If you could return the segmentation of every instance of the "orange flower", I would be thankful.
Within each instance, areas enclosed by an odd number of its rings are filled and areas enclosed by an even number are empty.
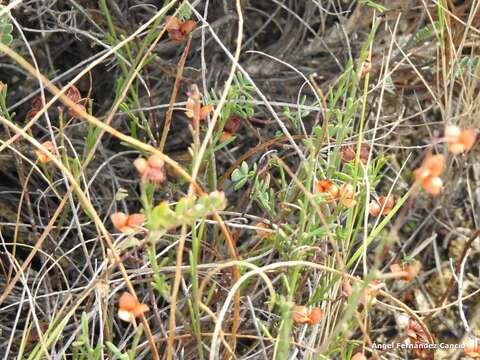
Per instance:
[[[350,298],[351,295],[353,291],[350,281],[347,279],[343,281],[342,282],[342,292],[343,296],[347,299]]]
[[[385,196],[381,196],[378,200],[373,199],[369,205],[369,212],[371,216],[377,217],[383,214],[383,215],[387,215],[391,211],[395,204],[395,201],[394,196],[390,195],[386,197]]]
[[[372,68],[371,55],[369,54],[362,65],[361,76],[362,77],[363,77],[370,73],[370,72]]]
[[[142,181],[146,182],[147,181],[160,182],[164,181],[166,177],[164,167],[164,161],[157,155],[151,155],[148,159],[142,158],[137,158],[133,163],[135,167],[139,173],[142,177]]]
[[[363,353],[359,352],[355,353],[351,358],[351,360],[367,360],[367,358]]]
[[[144,224],[146,220],[144,215],[139,213],[128,215],[122,212],[116,212],[110,216],[112,223],[114,227],[124,234],[131,234],[140,229],[143,224]]]
[[[435,196],[441,192],[443,186],[443,182],[439,175],[442,175],[445,168],[445,157],[440,154],[434,155],[428,154],[425,159],[421,167],[415,170],[414,174],[417,180],[425,191]]]
[[[230,140],[234,135],[232,133],[226,131],[222,132],[222,133],[219,138],[220,141],[223,142]]]
[[[79,90],[73,85],[71,85],[67,91],[66,94],[69,99],[76,103],[78,107],[82,109],[85,113],[86,109],[84,105],[80,103],[81,99],[81,94]],[[71,117],[75,118],[79,118],[83,117],[82,113],[74,108],[73,107],[69,107],[69,113]]]
[[[134,296],[127,292],[124,292],[120,297],[118,301],[118,317],[122,320],[128,322],[134,323],[136,318],[140,316],[145,312],[149,310],[148,306],[139,302]]]
[[[262,239],[264,239],[268,238],[274,234],[270,231],[267,230],[271,230],[271,227],[268,225],[262,222],[260,222],[255,224],[256,230],[257,235]]]
[[[403,267],[397,263],[390,265],[390,270],[393,274],[397,274],[398,275],[398,279],[401,279],[407,281],[412,281],[417,275],[419,271],[419,267],[417,263],[412,263]]]
[[[425,331],[419,323],[415,319],[410,318],[408,323],[407,334],[409,340],[411,344],[415,346],[412,351],[414,355],[418,358],[423,359],[428,359],[432,358],[431,350],[425,347],[429,342],[427,335]]]
[[[323,316],[323,311],[320,307],[315,307],[309,310],[304,306],[299,305],[295,305],[293,309],[293,313],[292,318],[295,323],[302,324],[308,324],[313,325],[318,324],[321,320]]]
[[[168,16],[166,24],[166,29],[172,42],[181,42],[190,32],[194,30],[196,26],[196,22],[192,20],[187,20],[183,22],[178,19],[177,17],[173,16]]]
[[[188,117],[193,119],[195,115],[194,111],[195,107],[195,101],[193,98],[189,97],[186,104],[186,108],[185,115]],[[205,120],[208,114],[213,111],[213,106],[211,105],[206,105],[204,106],[200,106],[199,115],[199,120]]]
[[[334,200],[338,199],[339,195],[339,190],[338,188],[332,181],[328,180],[319,180],[315,185],[315,191],[319,193],[328,193],[330,196],[330,200]]]
[[[240,117],[236,115],[231,115],[225,124],[223,128],[223,130],[219,138],[219,140],[223,142],[231,139],[237,131],[239,129],[241,122],[241,117]],[[219,130],[220,129],[216,126],[215,130]]]
[[[43,149],[38,149],[34,151],[36,155],[38,160],[41,164],[47,164],[50,160],[47,153],[42,150]],[[41,144],[41,145],[46,148],[46,149],[50,154],[54,153],[55,149],[54,144],[50,141],[46,141]]]
[[[350,145],[346,146],[342,146],[341,153],[342,162],[347,163],[355,159],[356,157],[356,147],[353,145]],[[365,165],[367,164],[369,156],[370,150],[370,145],[365,143],[363,143],[360,147],[360,161]]]
[[[457,155],[469,151],[473,146],[476,140],[477,135],[475,129],[460,129],[458,126],[452,125],[445,127],[445,140],[447,143],[447,148],[452,154]]]
[[[385,285],[378,280],[373,280],[363,291],[360,297],[359,306],[363,306],[363,307],[367,306],[370,302],[372,303],[376,303],[376,297],[379,291]],[[347,279],[342,282],[342,294],[345,299],[349,299],[352,295],[353,291],[350,281]]]
[[[476,359],[480,358],[480,343],[479,341],[475,339],[470,337],[466,337],[463,341],[465,355],[466,355],[472,358]]]
[[[340,186],[339,191],[340,197],[342,201],[343,207],[344,205],[347,209],[352,207],[357,203],[354,199],[354,187],[350,184],[344,184]]]
[[[360,303],[364,306],[371,302],[374,303],[376,302],[376,296],[381,288],[385,285],[378,280],[373,280],[366,288],[364,291],[360,300]]]
[[[37,96],[33,99],[32,106],[32,107],[26,116],[28,119],[33,118],[42,108],[43,107],[42,100],[41,96]]]
[[[236,115],[231,115],[225,124],[223,130],[233,134],[235,134],[239,128],[241,124],[242,119],[240,116]]]
[[[77,87],[73,85],[72,85],[67,89],[66,94],[66,96],[72,101],[76,103],[78,103],[81,99],[81,94]]]

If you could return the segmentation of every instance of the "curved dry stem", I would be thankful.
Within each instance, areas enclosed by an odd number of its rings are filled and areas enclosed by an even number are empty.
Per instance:
[[[236,284],[230,290],[217,318],[218,319],[213,333],[211,346],[210,349],[210,360],[215,360],[215,355],[218,351],[217,346],[218,338],[222,323],[227,312],[233,297],[238,288],[247,280],[251,277],[272,270],[285,267],[304,266],[330,272],[342,276],[346,276],[355,281],[364,284],[363,280],[347,274],[343,274],[341,271],[322,265],[306,261],[285,261],[264,266],[250,271],[242,276]],[[379,294],[384,297],[395,303],[400,307],[418,322],[427,335],[432,344],[434,341],[433,337],[425,324],[415,312],[402,302],[391,295],[381,290],[380,289]]]

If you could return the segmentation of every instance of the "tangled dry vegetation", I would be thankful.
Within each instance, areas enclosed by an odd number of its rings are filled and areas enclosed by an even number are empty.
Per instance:
[[[480,116],[479,79],[480,1],[427,0],[205,0],[191,1],[83,0],[12,0],[0,6],[0,351],[3,359],[457,359],[480,357],[479,256],[480,171],[477,138]]]

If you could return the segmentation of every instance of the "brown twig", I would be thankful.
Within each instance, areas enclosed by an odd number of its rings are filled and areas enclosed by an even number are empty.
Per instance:
[[[190,49],[192,39],[189,35],[188,40],[177,67],[177,71],[173,90],[171,94],[169,102],[169,106],[166,114],[165,121],[159,147],[158,146],[159,151],[163,152],[169,131],[173,112],[173,108],[178,92],[183,75],[184,65]]]

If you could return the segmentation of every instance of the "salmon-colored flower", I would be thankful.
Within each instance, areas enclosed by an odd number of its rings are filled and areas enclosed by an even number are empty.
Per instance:
[[[445,127],[445,140],[447,143],[447,147],[449,151],[453,154],[457,155],[468,151],[472,148],[475,143],[477,135],[475,129],[460,129],[458,126],[452,125]]]
[[[372,66],[371,55],[369,54],[362,65],[361,76],[362,77],[363,77],[370,73]]]
[[[300,305],[295,305],[293,309],[293,313],[292,318],[295,323],[302,324],[307,324],[314,325],[320,322],[322,318],[324,313],[322,309],[318,307],[316,307],[309,309],[307,307]]]
[[[342,295],[347,299],[351,297],[353,290],[350,281],[347,279],[346,279],[342,281]]]
[[[139,230],[146,221],[145,215],[138,213],[128,215],[122,212],[116,212],[110,216],[112,223],[114,227],[124,234],[131,234]]]
[[[378,294],[380,289],[384,287],[385,284],[381,283],[379,280],[375,279],[364,289],[360,297],[359,305],[364,307],[371,303],[376,303],[376,297]],[[350,281],[346,279],[342,281],[342,294],[345,299],[349,299],[353,293],[353,290]]]
[[[73,85],[71,85],[68,89],[66,93],[67,97],[72,101],[84,112],[86,112],[86,109],[84,105],[80,103],[81,99],[81,94],[79,90]],[[82,113],[75,108],[73,107],[69,107],[69,113],[71,117],[76,118],[81,118],[83,117]]]
[[[359,352],[355,353],[351,358],[351,360],[367,360],[367,358],[363,353]]]
[[[417,275],[420,269],[419,268],[419,264],[415,263],[412,263],[402,267],[400,264],[396,263],[390,266],[390,271],[394,274],[398,274],[398,279],[401,279],[407,281],[411,281],[416,278]]]
[[[332,181],[328,180],[321,180],[315,183],[315,191],[319,193],[328,193],[330,197],[330,200],[335,200],[339,198],[339,189]]]
[[[75,85],[71,85],[67,90],[66,92],[66,96],[72,101],[76,103],[78,103],[81,99],[81,94],[77,87]]]
[[[339,190],[340,198],[344,207],[349,208],[355,206],[357,202],[354,198],[355,192],[354,194],[354,189],[353,185],[349,184],[344,184],[340,186]]]
[[[471,358],[475,359],[479,359],[480,357],[480,341],[469,336],[464,338],[462,342],[464,346],[464,353]]]
[[[134,296],[127,292],[124,292],[120,297],[118,301],[118,317],[122,320],[127,322],[134,323],[136,318],[140,316],[149,310],[148,306],[139,302]]]
[[[241,124],[242,119],[240,116],[236,115],[231,115],[225,124],[223,130],[233,134],[235,134],[238,130]]]
[[[193,119],[195,115],[195,101],[193,98],[189,97],[186,104],[186,108],[185,115],[190,118]],[[208,114],[213,111],[213,106],[211,105],[206,105],[204,106],[200,106],[199,113],[199,120],[205,120]]]
[[[39,162],[42,164],[47,164],[50,160],[49,156],[48,155],[44,150],[40,149],[36,150],[35,149],[35,153]],[[46,148],[47,151],[51,154],[55,153],[55,149],[54,144],[50,141],[46,141],[41,144],[41,145]]]
[[[181,20],[174,16],[168,16],[166,23],[166,29],[172,42],[181,42],[190,32],[194,30],[196,26],[196,22],[193,20],[187,20],[182,22]]]
[[[375,199],[370,202],[369,207],[369,212],[371,216],[377,217],[383,214],[383,215],[387,215],[391,211],[395,204],[395,200],[393,196],[389,195],[390,196],[382,196],[378,198],[378,200]]]
[[[157,182],[161,182],[165,180],[166,176],[165,177],[164,160],[157,155],[151,155],[148,159],[140,158],[136,159],[133,163],[135,167],[139,173],[142,177],[142,181],[146,182],[147,181]]]
[[[220,142],[224,142],[230,140],[234,135],[232,133],[226,131],[222,132],[222,133],[219,138]]]
[[[240,126],[241,122],[241,118],[237,115],[231,115],[225,124],[223,128],[222,132],[219,138],[220,141],[223,142],[231,139],[236,133]],[[220,130],[218,126],[216,126],[215,128],[216,132]]]
[[[367,304],[376,302],[376,297],[379,291],[385,285],[378,280],[373,280],[366,288],[363,293],[361,297],[360,302],[363,306],[367,306]]]
[[[37,96],[33,99],[32,103],[32,107],[26,116],[27,118],[28,119],[32,118],[42,109],[43,105],[41,96]]]
[[[273,234],[270,230],[271,230],[271,226],[262,222],[259,222],[255,224],[256,230],[257,235],[262,239],[266,239],[272,236]]]
[[[412,351],[415,357],[422,359],[430,359],[432,354],[431,353],[432,350],[428,349],[427,345],[429,342],[427,335],[425,331],[419,323],[410,317],[407,330],[407,335],[410,342],[414,347]]]
[[[354,145],[349,145],[347,146],[342,146],[341,151],[341,158],[344,163],[348,163],[356,158],[356,146]],[[360,161],[365,165],[367,164],[369,156],[370,150],[370,145],[365,143],[363,143],[360,147]]]
[[[435,196],[439,194],[443,187],[443,182],[440,176],[444,173],[445,165],[446,161],[444,156],[440,154],[434,155],[428,154],[425,159],[421,167],[415,170],[414,174],[417,180],[425,191]]]

